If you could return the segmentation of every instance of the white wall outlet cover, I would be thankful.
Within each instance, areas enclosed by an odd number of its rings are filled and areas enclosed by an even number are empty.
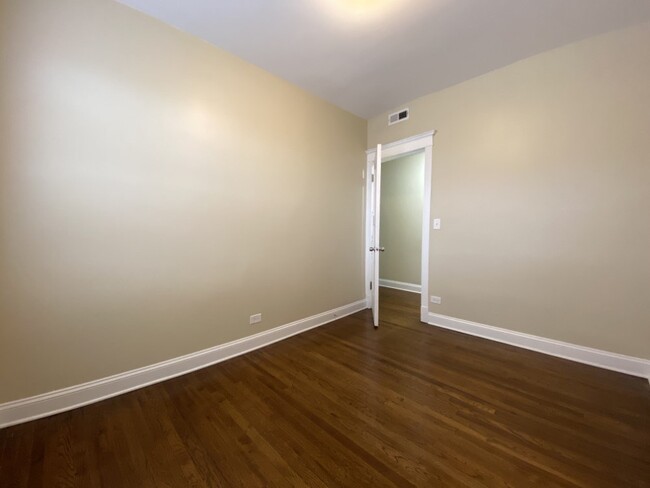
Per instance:
[[[435,296],[431,296],[430,299],[431,303],[437,304],[441,304],[441,297]]]
[[[441,219],[439,218],[435,218],[433,221],[433,229],[436,230],[440,230],[441,228]]]
[[[253,324],[260,323],[262,320],[262,315],[260,312],[259,314],[255,314],[250,316],[250,322],[248,323]]]

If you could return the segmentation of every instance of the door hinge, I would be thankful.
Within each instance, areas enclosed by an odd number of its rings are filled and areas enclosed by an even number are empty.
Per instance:
[[[374,282],[370,281],[370,290],[374,289],[373,288],[373,283]]]
[[[371,177],[371,181],[374,182],[375,180],[375,178],[374,173]]]

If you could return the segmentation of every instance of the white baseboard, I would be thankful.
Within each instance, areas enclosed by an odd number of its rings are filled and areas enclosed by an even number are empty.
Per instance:
[[[178,376],[200,369],[268,345],[365,309],[367,304],[365,299],[335,309],[214,347],[162,362],[105,378],[47,393],[6,403],[0,405],[0,428],[37,419],[93,403]]]
[[[642,377],[650,380],[650,360],[623,355],[532,335],[433,313],[429,313],[427,322],[432,325],[496,341],[566,359],[635,376]]]
[[[421,293],[421,286],[416,284],[409,283],[391,280],[383,279],[379,279],[379,286],[417,293]]]

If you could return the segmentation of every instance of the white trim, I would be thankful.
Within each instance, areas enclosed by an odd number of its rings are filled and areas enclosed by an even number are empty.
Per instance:
[[[190,354],[98,380],[11,402],[0,404],[0,428],[6,427],[55,414],[93,403],[178,376],[197,370],[271,344],[362,310],[366,308],[366,300],[361,300],[344,306],[243,338]]]
[[[363,251],[365,258],[365,281],[364,285],[366,294],[367,309],[372,308],[372,292],[370,289],[370,283],[374,278],[373,265],[374,261],[374,257],[368,249],[374,246],[374,241],[372,229],[373,225],[373,194],[374,190],[373,183],[373,164],[376,157],[376,149],[371,152],[367,152],[366,175],[365,206],[365,217],[364,221],[365,231],[365,238]]]
[[[416,151],[424,149],[433,145],[433,138],[436,133],[435,130],[386,144],[382,144],[382,163],[398,157],[405,156]],[[372,157],[374,162],[374,154],[376,153],[376,149],[370,149],[366,151],[368,155]]]
[[[430,131],[424,132],[419,134],[385,144],[382,144],[382,149],[385,157],[385,151],[395,148],[397,146],[414,142],[419,142],[419,146],[418,149],[422,149],[428,145],[431,146],[433,143],[433,137],[437,132],[435,129]],[[373,147],[366,150],[366,154],[376,153],[376,148]],[[374,156],[372,160],[374,161]]]
[[[423,218],[422,237],[421,262],[421,321],[425,322],[428,315],[429,307],[429,276],[430,266],[429,262],[430,250],[431,216],[432,192],[432,145],[425,146],[425,159],[424,178],[425,184],[423,198],[422,220]],[[431,136],[431,142],[433,142],[434,131]]]
[[[432,164],[432,153],[433,139],[437,131],[434,130],[382,145],[381,163],[424,149],[425,160],[422,229],[421,287],[421,313],[420,318],[422,322],[427,322],[429,309],[428,296],[430,238],[431,224],[430,220],[431,210]],[[372,188],[370,178],[367,178],[366,191],[366,244],[365,248],[366,262],[366,298],[370,309],[371,297],[368,285],[370,281],[371,257],[368,250],[371,245],[371,230],[372,208],[371,192]],[[373,164],[376,158],[376,148],[366,150],[367,160],[367,175],[369,175]]]
[[[369,251],[369,248],[374,246],[373,225],[374,198],[373,171],[373,165],[376,158],[376,149],[366,150],[366,172],[367,176],[366,180],[365,211],[365,236],[364,255],[366,256],[365,263],[365,288],[366,292],[367,308],[372,308],[373,302],[373,295],[370,289],[370,283],[374,278],[374,257],[373,253]]]
[[[379,279],[379,286],[389,288],[396,289],[409,292],[417,293],[421,293],[421,286],[417,284],[410,283],[391,280],[383,279]]]
[[[614,353],[523,333],[429,312],[427,322],[432,325],[499,342],[590,365],[631,375],[650,379],[650,360],[643,359]]]
[[[420,321],[424,323],[428,323],[429,317],[428,305],[427,307],[423,306],[421,306],[420,315]]]

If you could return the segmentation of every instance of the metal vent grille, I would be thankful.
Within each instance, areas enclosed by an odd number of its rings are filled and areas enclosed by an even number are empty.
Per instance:
[[[388,125],[392,125],[406,120],[409,118],[409,110],[410,109],[406,108],[394,113],[393,113],[388,116]]]

